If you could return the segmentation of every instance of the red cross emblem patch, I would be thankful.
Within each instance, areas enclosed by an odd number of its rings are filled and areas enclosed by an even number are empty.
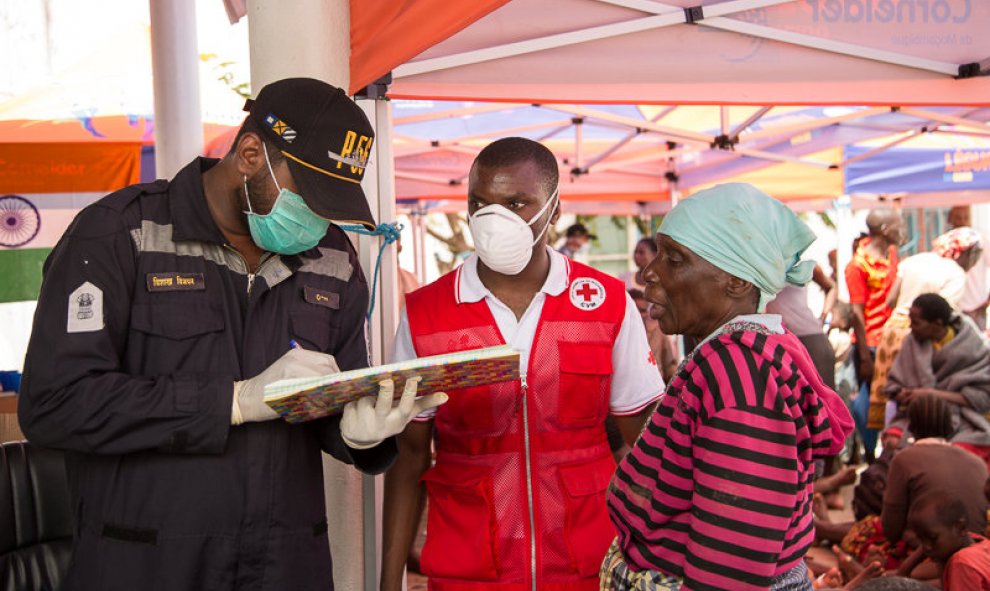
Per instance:
[[[589,278],[579,278],[572,282],[569,289],[569,294],[571,302],[577,308],[588,311],[596,309],[604,303],[606,295],[604,287],[599,281]]]

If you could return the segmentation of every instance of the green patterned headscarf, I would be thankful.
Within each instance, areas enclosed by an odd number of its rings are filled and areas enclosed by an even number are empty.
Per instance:
[[[817,237],[788,207],[751,185],[743,183],[726,183],[701,191],[679,203],[664,219],[659,231],[727,273],[751,283],[760,290],[759,313],[788,284],[803,286],[811,279],[815,262],[800,260],[800,256]]]

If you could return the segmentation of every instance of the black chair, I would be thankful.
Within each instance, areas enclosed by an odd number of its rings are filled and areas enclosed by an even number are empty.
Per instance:
[[[0,591],[53,591],[58,589],[65,576],[70,561],[73,527],[65,465],[61,452],[37,447],[25,442],[0,443]]]

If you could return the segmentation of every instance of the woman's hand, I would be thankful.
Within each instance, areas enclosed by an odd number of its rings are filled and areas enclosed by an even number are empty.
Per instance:
[[[896,401],[902,409],[906,410],[910,405],[911,401],[915,398],[920,389],[903,388],[898,394],[896,398]]]

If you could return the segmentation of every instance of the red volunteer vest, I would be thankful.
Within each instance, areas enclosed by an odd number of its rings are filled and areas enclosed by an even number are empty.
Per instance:
[[[625,314],[625,289],[620,281],[586,266],[569,261],[569,288],[557,296],[546,296],[532,346],[525,386],[519,381],[450,392],[450,400],[436,412],[437,463],[423,477],[429,495],[428,532],[420,563],[434,591],[592,591],[597,590],[600,565],[615,533],[607,515],[605,493],[615,466],[606,440],[604,420],[608,416],[613,346]],[[457,291],[460,269],[407,296],[407,314],[416,354],[426,356],[505,344],[486,302],[457,303]]]

